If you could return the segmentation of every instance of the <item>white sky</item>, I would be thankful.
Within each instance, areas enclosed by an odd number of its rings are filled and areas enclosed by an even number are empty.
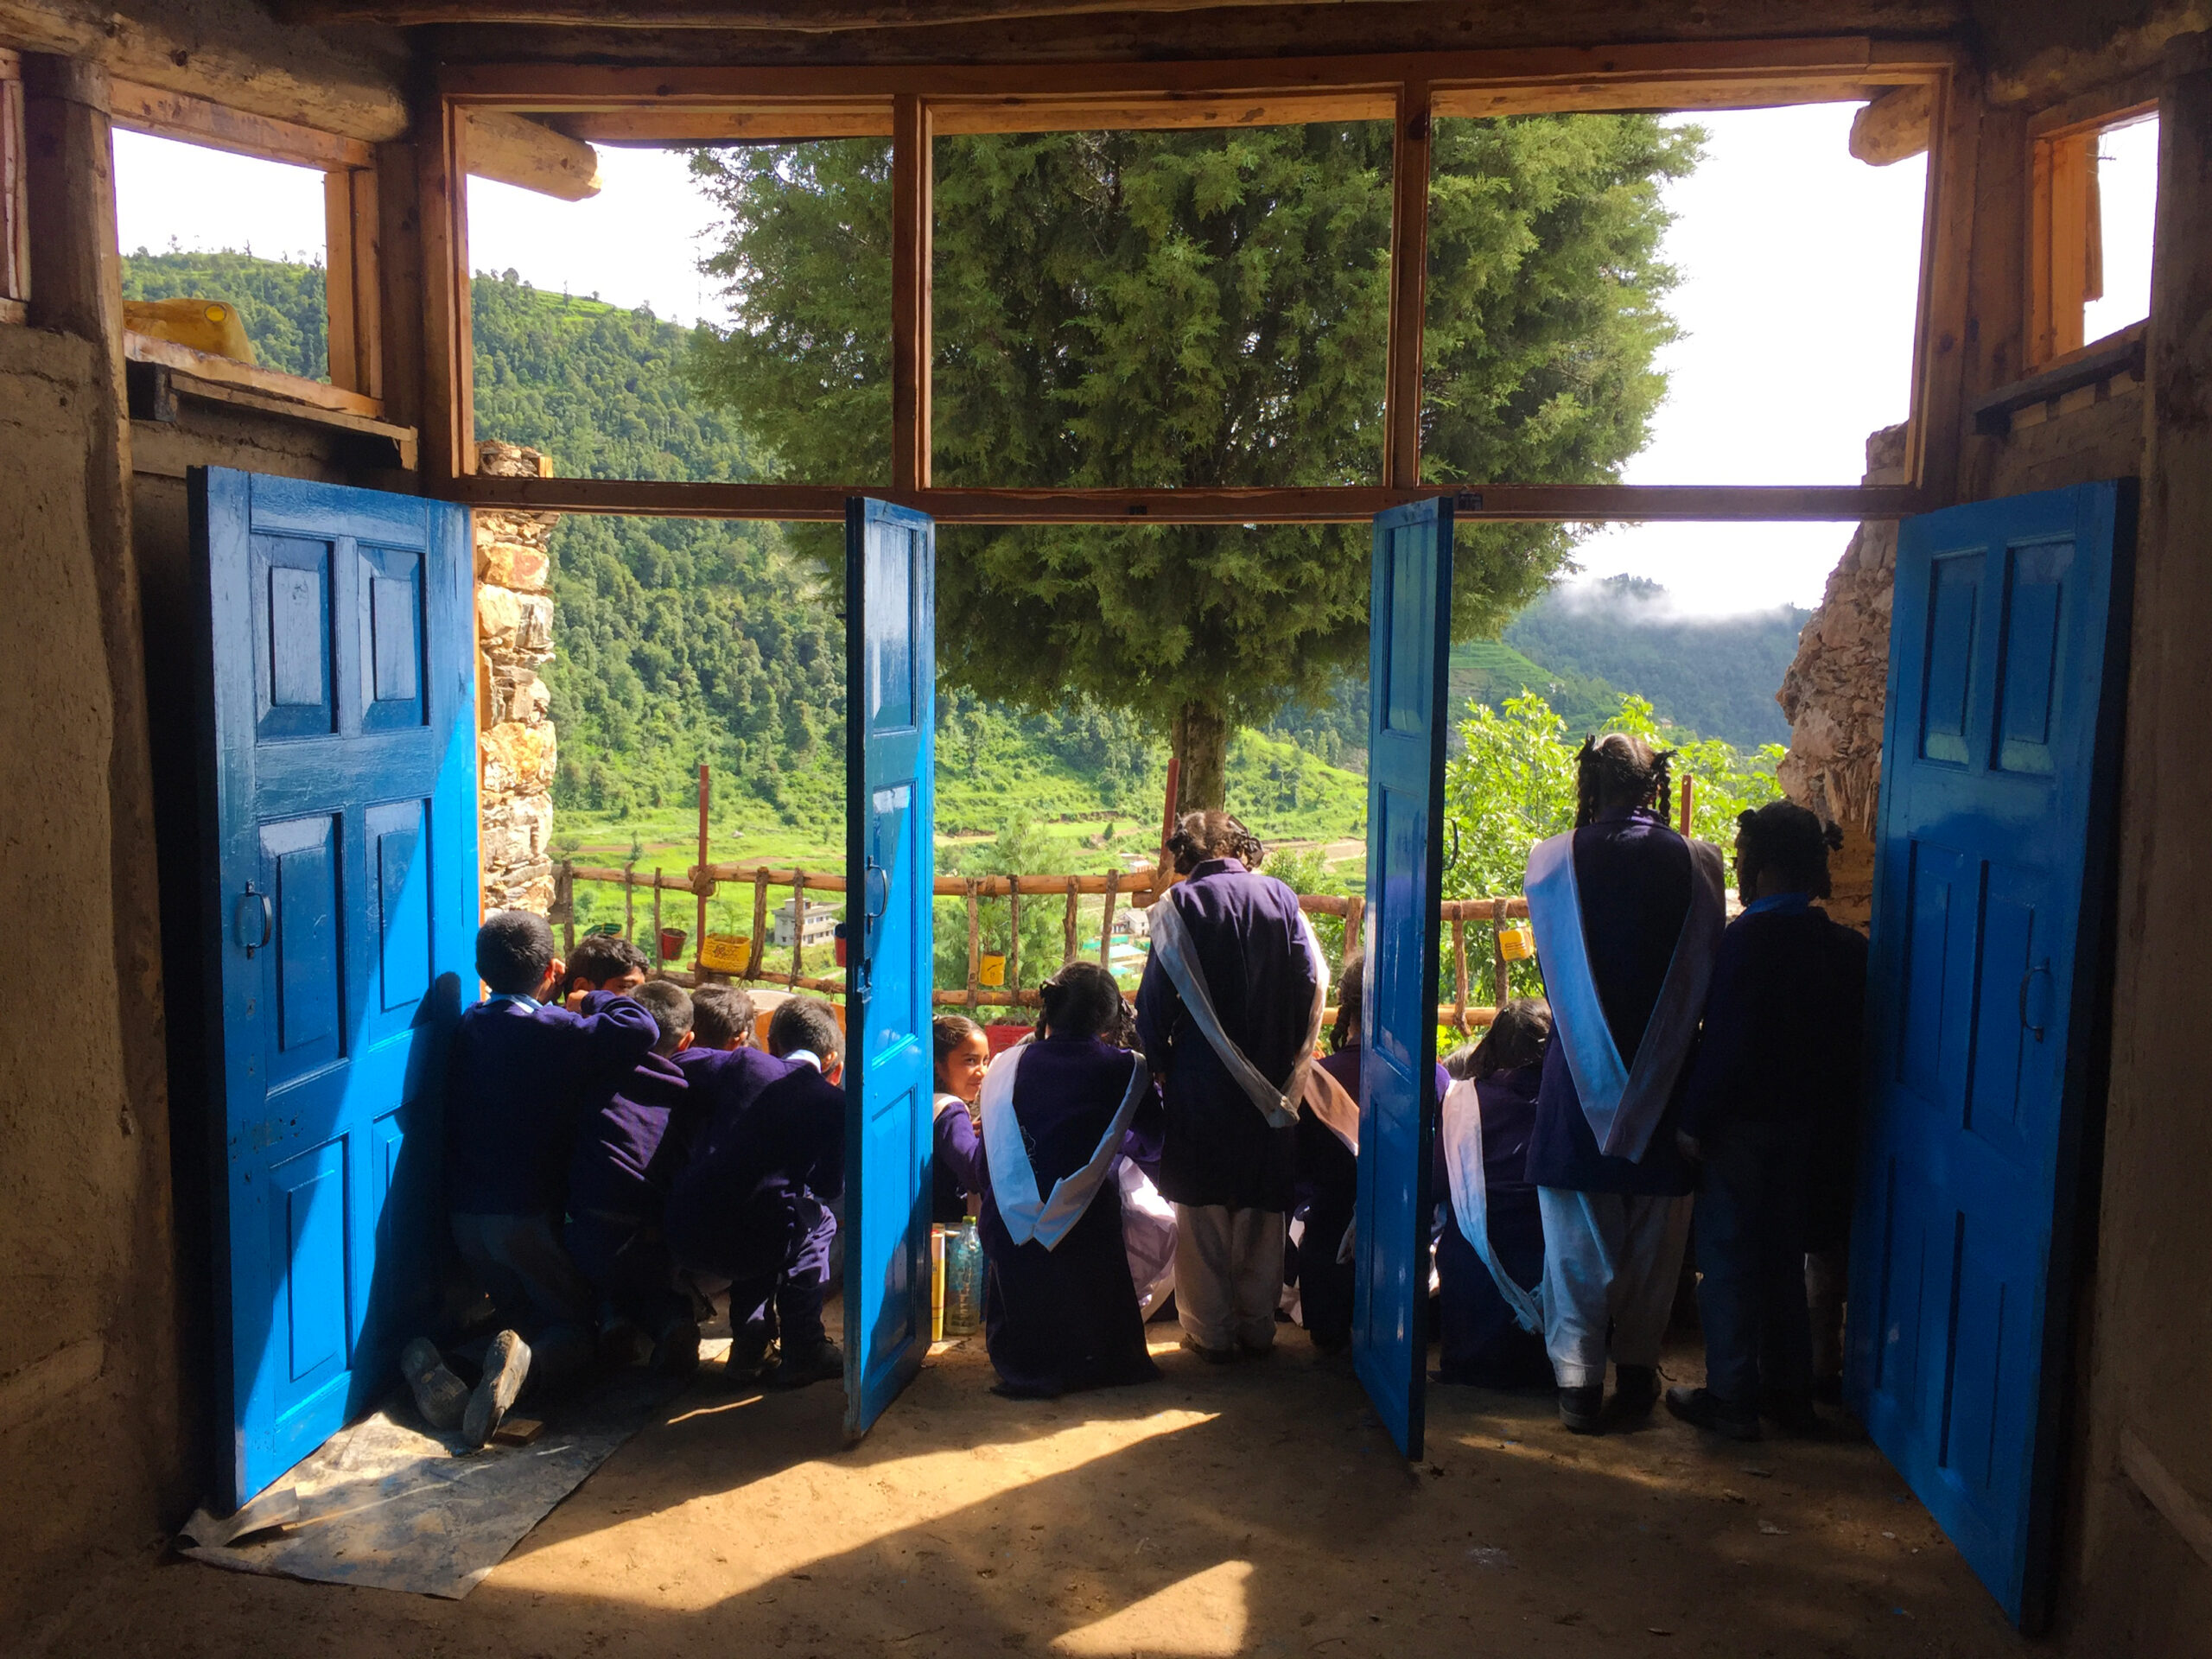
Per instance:
[[[1922,158],[1875,169],[1848,156],[1849,105],[1698,115],[1710,136],[1705,162],[1666,194],[1676,218],[1665,252],[1684,277],[1667,302],[1686,336],[1662,354],[1671,384],[1648,448],[1625,468],[1627,483],[1853,483],[1862,475],[1866,435],[1906,413],[1925,173]],[[663,318],[727,320],[724,305],[695,266],[712,219],[678,153],[602,148],[601,196],[571,204],[478,179],[469,182],[471,263],[480,271],[514,270],[530,284],[631,306],[648,304]],[[321,175],[121,132],[116,137],[119,226],[124,250],[249,248],[265,257],[319,256],[323,238]],[[1580,556],[1589,579],[1629,571],[1662,582],[1682,608],[1707,613],[1816,601],[1850,531],[1847,524],[1618,525],[1590,537]],[[2089,307],[2087,337],[2095,339],[2146,314],[2157,126],[2151,121],[2107,134],[2101,145],[2107,297]]]

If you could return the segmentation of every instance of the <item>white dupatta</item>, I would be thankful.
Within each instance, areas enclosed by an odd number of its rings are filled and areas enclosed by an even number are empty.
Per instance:
[[[1725,917],[1725,876],[1720,852],[1708,843],[1691,840],[1692,881],[1690,901],[1661,992],[1637,1049],[1633,1071],[1623,1062],[1604,1011],[1589,959],[1573,855],[1573,831],[1539,842],[1529,856],[1525,889],[1555,1034],[1562,1044],[1580,1103],[1601,1154],[1640,1163],[1670,1097],[1700,1022]]]
[[[1510,1276],[1497,1259],[1488,1232],[1485,1167],[1479,1096],[1474,1081],[1464,1079],[1453,1082],[1441,1105],[1441,1128],[1450,1199],[1457,1224],[1489,1273],[1503,1300],[1524,1332],[1540,1332],[1544,1326],[1540,1284],[1534,1289],[1523,1288]]]
[[[1086,1212],[1106,1176],[1151,1080],[1143,1055],[1131,1052],[1132,1071],[1126,1092],[1096,1149],[1083,1166],[1056,1182],[1050,1194],[1042,1197],[1013,1103],[1016,1072],[1029,1045],[1008,1048],[992,1060],[982,1086],[980,1103],[989,1182],[1003,1224],[1016,1246],[1035,1240],[1051,1251]]]
[[[1153,907],[1150,931],[1151,953],[1170,977],[1185,1006],[1227,1071],[1272,1128],[1283,1128],[1295,1124],[1299,1103],[1308,1096],[1308,1075],[1315,1071],[1314,1049],[1326,1003],[1328,976],[1325,957],[1310,921],[1300,912],[1300,930],[1317,989],[1297,1060],[1284,1087],[1279,1091],[1253,1064],[1222,1027],[1195,950],[1171,890]],[[1356,1152],[1357,1128],[1352,1138]]]

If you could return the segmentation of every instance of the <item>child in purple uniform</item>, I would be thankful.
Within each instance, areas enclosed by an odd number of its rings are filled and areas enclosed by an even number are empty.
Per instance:
[[[677,1288],[663,1227],[664,1199],[675,1172],[685,1162],[690,1136],[689,1085],[676,1058],[692,1044],[693,1000],[681,986],[664,980],[646,982],[633,994],[655,1019],[659,1033],[652,1049],[624,1079],[585,1103],[569,1178],[569,1216],[564,1238],[569,1255],[602,1296],[606,1320],[642,1332],[653,1343],[650,1363],[666,1375],[689,1375],[698,1364],[699,1329],[690,1294]]]
[[[561,982],[563,998],[580,991],[598,990],[629,994],[647,982],[651,964],[638,946],[618,935],[591,934],[578,943],[564,966]]]
[[[497,1307],[500,1326],[485,1354],[481,1379],[473,1392],[463,1388],[429,1340],[418,1338],[404,1348],[400,1365],[428,1421],[442,1430],[459,1426],[472,1445],[486,1444],[527,1381],[542,1389],[571,1379],[590,1363],[596,1352],[596,1294],[560,1241],[569,1166],[580,1103],[588,1092],[611,1089],[647,1054],[660,1033],[652,1013],[628,996],[595,991],[574,993],[567,1007],[538,1001],[565,982],[545,918],[524,911],[505,911],[489,917],[477,935],[476,967],[493,995],[461,1015],[452,1042],[445,1102],[448,1195],[453,1237],[461,1256]]]
[[[938,1016],[933,1022],[935,1081],[932,1179],[932,1222],[954,1225],[968,1217],[969,1197],[981,1192],[982,1174],[975,1109],[990,1059],[988,1039],[982,1027],[969,1018],[957,1014]]]

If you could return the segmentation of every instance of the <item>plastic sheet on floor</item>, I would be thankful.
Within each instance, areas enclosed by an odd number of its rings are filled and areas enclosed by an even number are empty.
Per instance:
[[[389,1589],[456,1599],[465,1597],[534,1527],[638,1429],[655,1420],[684,1385],[670,1379],[633,1370],[592,1395],[543,1413],[544,1433],[531,1444],[467,1450],[458,1436],[426,1432],[406,1405],[381,1410],[342,1431],[228,1521],[196,1512],[177,1540],[181,1554],[227,1570]]]

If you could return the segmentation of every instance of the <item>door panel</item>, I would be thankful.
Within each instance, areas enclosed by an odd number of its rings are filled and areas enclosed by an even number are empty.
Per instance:
[[[928,1345],[933,938],[934,524],[925,514],[857,498],[848,505],[848,1001],[845,1340],[849,1439],[861,1436],[920,1367]]]
[[[1868,1427],[2013,1619],[2031,1629],[2047,1618],[2061,1454],[2057,1429],[2068,1366],[2083,1141],[2108,950],[2110,854],[2129,591],[2133,486],[2105,484],[1959,507],[1906,522],[1900,531],[1868,995],[1871,1090],[1854,1249],[1851,1320],[1850,1388]]]
[[[444,1043],[466,989],[472,999],[477,908],[473,561],[466,510],[408,498],[216,469],[195,469],[189,480],[195,550],[206,576],[205,658],[214,717],[203,746],[202,956],[220,993],[209,1002],[210,1098],[220,1101],[212,1180],[222,1236],[218,1300],[226,1347],[227,1496],[234,1505],[256,1494],[392,1385],[395,1346],[428,1320],[440,1255],[438,1099]]]
[[[1450,502],[1440,498],[1381,514],[1375,521],[1370,610],[1370,715],[1368,912],[1353,1333],[1354,1365],[1384,1426],[1406,1457],[1419,1457],[1424,1437],[1430,1175],[1435,1091],[1438,937],[1442,866],[1440,837],[1452,533]]]

